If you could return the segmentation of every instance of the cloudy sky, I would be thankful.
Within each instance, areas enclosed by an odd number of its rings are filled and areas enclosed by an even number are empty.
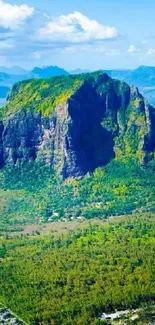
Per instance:
[[[69,70],[78,68],[95,70],[93,69],[135,68],[140,65],[155,65],[155,0],[144,0],[142,1],[128,0],[25,0],[0,0],[0,66],[6,66],[19,65],[28,70],[34,66],[53,65],[57,65]]]

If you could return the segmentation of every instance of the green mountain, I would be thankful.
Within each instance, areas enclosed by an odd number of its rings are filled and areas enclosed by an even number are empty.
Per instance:
[[[8,165],[18,165],[30,161],[37,161],[46,165],[51,165],[55,170],[59,170],[63,178],[84,176],[87,172],[91,172],[97,167],[105,165],[113,158],[128,155],[133,155],[138,158],[143,164],[152,158],[155,147],[155,109],[145,102],[143,98],[135,87],[131,88],[125,83],[112,79],[102,72],[97,72],[92,74],[84,74],[76,76],[58,77],[47,80],[33,80],[25,81],[14,85],[8,97],[8,102],[1,110],[1,127],[0,131],[1,145],[0,157],[1,167]]]
[[[20,82],[14,85],[8,97],[9,101],[0,111],[0,158],[1,168],[0,175],[1,189],[0,193],[1,203],[0,209],[2,226],[38,222],[48,222],[57,219],[92,218],[96,217],[105,218],[111,215],[116,215],[130,213],[134,211],[154,211],[154,190],[155,186],[154,169],[155,127],[155,110],[152,106],[148,105],[135,87],[129,87],[126,83],[112,79],[100,71],[96,73],[56,77],[44,80],[38,79]]]

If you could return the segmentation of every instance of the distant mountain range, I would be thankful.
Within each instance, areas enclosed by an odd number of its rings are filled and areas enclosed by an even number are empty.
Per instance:
[[[151,87],[155,86],[155,67],[143,66],[141,66],[134,70],[104,70],[107,74],[113,78],[117,78],[121,80],[125,80],[127,83],[136,85],[138,87]]]
[[[114,78],[127,82],[130,86],[134,85],[138,87],[143,96],[147,99],[150,104],[155,105],[155,67],[147,66],[140,66],[140,67],[134,70],[104,70],[107,74],[113,78]]]
[[[89,72],[88,70],[84,70],[78,69],[68,72],[60,67],[54,66],[49,66],[41,68],[36,66],[32,71],[28,71],[21,68],[17,66],[15,66],[11,68],[4,67],[0,67],[0,98],[6,98],[9,90],[13,85],[15,83],[24,80],[35,78],[49,78],[55,76],[59,76],[63,75],[65,76],[71,74],[79,74]],[[155,106],[155,67],[147,66],[141,66],[134,70],[125,69],[111,70],[102,70],[105,72],[111,77],[117,79],[127,82],[130,86],[134,85],[138,87],[143,96],[147,99],[149,103]]]
[[[19,75],[23,75],[28,73],[28,71],[18,66],[9,67],[8,69],[8,67],[0,66],[0,72],[7,73],[5,74]]]

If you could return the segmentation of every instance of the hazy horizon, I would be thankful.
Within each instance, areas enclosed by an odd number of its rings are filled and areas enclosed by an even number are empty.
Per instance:
[[[62,66],[58,66],[51,63],[52,64],[46,65],[34,65],[30,68],[29,69],[24,67],[25,66],[19,65],[0,65],[0,69],[3,68],[3,69],[7,69],[20,68],[26,71],[27,72],[31,72],[35,67],[43,69],[46,68],[51,67],[55,67],[55,66],[62,69],[66,70],[67,72],[78,71],[78,70],[91,72],[95,71],[104,70],[122,70],[135,70],[141,67],[155,68],[155,64],[153,65],[142,65],[136,66],[136,67],[132,69],[133,68],[123,68],[119,67],[119,66],[113,69],[107,69],[103,67],[101,67],[97,69],[89,69],[78,67],[73,68],[75,69],[69,69],[71,70],[66,69]]]

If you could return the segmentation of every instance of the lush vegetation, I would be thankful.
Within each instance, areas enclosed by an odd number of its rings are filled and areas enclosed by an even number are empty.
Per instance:
[[[83,102],[90,97],[90,90],[93,94],[92,88],[94,88],[99,101],[92,105],[99,105],[99,102],[102,102],[103,111],[100,123],[109,133],[109,139],[113,138],[114,142],[114,146],[113,149],[117,157],[134,154],[142,161],[143,159],[148,160],[151,158],[146,148],[144,151],[144,138],[149,132],[146,114],[144,104],[144,99],[139,93],[136,88],[131,91],[129,86],[125,83],[111,78],[101,71],[97,71],[97,72],[85,74],[64,76],[59,76],[48,79],[35,79],[27,80],[15,84],[9,94],[7,103],[0,111],[0,120],[14,115],[14,113],[22,111],[27,112],[31,111],[35,113],[41,114],[42,118],[48,117],[52,115],[54,119],[55,108],[59,105],[71,100],[73,95],[75,95],[74,99],[80,102],[81,97]],[[102,160],[103,160],[99,143],[99,150],[95,153]],[[109,140],[105,151],[104,156],[108,156],[109,148]],[[80,88],[85,82],[87,85],[84,91]],[[96,135],[100,129],[100,125],[97,126]],[[76,99],[76,91],[80,89],[80,90]],[[90,143],[91,140],[88,135],[88,140]],[[90,99],[90,110],[92,109]],[[20,113],[17,118],[20,120]],[[154,123],[151,119],[149,123]],[[151,155],[154,147],[152,146]],[[106,104],[106,112],[104,112],[105,108]],[[149,115],[154,116],[154,113]]]
[[[100,94],[105,94],[109,91],[114,90],[119,94],[125,93],[129,89],[128,85],[120,81],[111,79],[105,74],[101,70],[96,72],[76,75],[60,76],[50,78],[46,79],[34,79],[26,80],[19,82],[15,83],[11,90],[9,94],[7,103],[0,112],[0,118],[6,118],[8,113],[19,111],[23,109],[29,110],[33,110],[35,112],[41,112],[43,116],[48,116],[53,113],[56,106],[63,103],[69,99],[82,84],[86,81],[95,87],[96,91]]]
[[[52,114],[56,106],[67,101],[84,82],[90,83],[103,98],[113,93],[118,95],[118,101],[123,100],[117,115],[113,99],[109,99],[108,108],[109,112],[100,123],[115,139],[114,149],[117,157],[107,165],[97,169],[80,180],[70,179],[63,181],[51,167],[43,165],[38,162],[30,162],[12,167],[6,166],[0,170],[0,302],[16,313],[30,325],[86,325],[101,324],[99,317],[103,311],[112,311],[116,309],[134,308],[139,307],[141,303],[152,302],[155,297],[154,276],[154,224],[155,202],[155,160],[150,160],[145,167],[139,164],[139,160],[143,162],[144,154],[143,149],[144,137],[148,130],[146,123],[143,98],[138,95],[128,102],[129,88],[126,84],[110,79],[103,73],[99,72],[93,74],[74,76],[63,76],[45,80],[29,80],[15,85],[9,96],[10,100],[2,109],[0,114],[2,118],[19,110],[32,110],[45,116]],[[103,225],[96,225],[84,226],[73,232],[57,237],[52,234],[44,235],[36,232],[36,236],[30,236],[19,233],[25,225],[51,223],[57,220],[62,221],[70,220],[99,219]],[[118,124],[124,131],[121,136],[118,132]],[[122,216],[112,222],[110,216]]]
[[[153,165],[146,168],[140,167],[137,161],[133,158],[127,159],[125,158],[120,160],[116,159],[106,166],[95,170],[93,174],[88,175],[81,180],[68,179],[63,183],[54,172],[47,166],[41,166],[35,163],[28,164],[20,169],[16,167],[12,169],[4,168],[0,171],[0,182],[1,186],[0,193],[0,231],[4,230],[9,225],[14,226],[34,223],[68,219],[85,218],[89,219],[94,218],[99,218],[104,219],[110,216],[114,216],[137,212],[155,211],[155,175]]]
[[[8,112],[15,112],[22,109],[31,109],[35,112],[42,112],[42,116],[49,116],[54,110],[56,106],[67,101],[82,84],[85,80],[93,82],[101,75],[104,73],[100,71],[95,73],[89,74],[82,74],[77,76],[75,75],[63,76],[59,76],[48,79],[32,79],[17,83],[14,85],[9,95],[9,102],[1,109],[0,114],[0,118],[5,118]]]
[[[114,221],[106,222],[99,226],[92,226],[80,228],[73,232],[55,238],[53,235],[28,237],[27,236],[8,238],[1,238],[0,247],[0,255],[1,259],[0,270],[0,301],[14,312],[29,324],[82,325],[100,324],[98,318],[104,311],[108,312],[116,309],[137,308],[143,302],[153,301],[155,297],[154,266],[155,257],[154,252],[155,237],[154,218],[153,214],[146,215],[137,215],[133,217],[114,219]]]

